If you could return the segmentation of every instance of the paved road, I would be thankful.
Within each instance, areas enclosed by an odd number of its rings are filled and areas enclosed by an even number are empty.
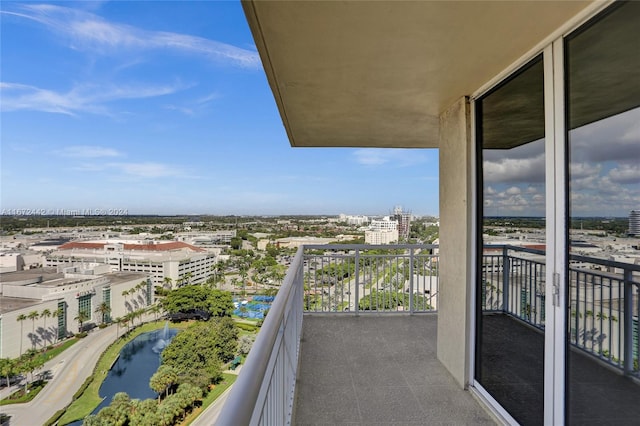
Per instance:
[[[204,411],[191,423],[191,426],[208,426],[215,425],[216,422],[233,385],[232,385],[227,389]],[[226,373],[238,375],[242,368],[242,364],[234,370],[225,370],[224,373]]]
[[[100,356],[104,351],[116,338],[116,326],[112,325],[103,329],[95,329],[86,337],[44,365],[43,371],[49,370],[52,375],[52,379],[38,395],[35,399],[28,403],[22,404],[16,404],[0,407],[0,412],[5,413],[11,417],[10,426],[31,426],[42,425],[56,412],[70,403],[74,394],[91,374]]]
[[[15,404],[0,407],[0,412],[11,416],[10,426],[35,426],[44,424],[54,413],[68,405],[72,400],[73,395],[91,374],[100,356],[116,338],[117,327],[112,325],[103,329],[94,329],[88,336],[45,364],[42,371],[51,371],[52,378],[42,391],[31,402],[24,404]],[[191,424],[195,426],[214,425],[231,388],[230,387]],[[241,366],[233,371],[224,371],[228,373],[237,374],[241,371]],[[142,321],[153,321],[153,316],[150,315]],[[2,396],[6,393],[10,390],[4,390]],[[120,335],[124,331],[120,329]]]

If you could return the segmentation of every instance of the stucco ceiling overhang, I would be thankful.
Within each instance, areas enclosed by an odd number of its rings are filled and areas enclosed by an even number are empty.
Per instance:
[[[243,7],[291,144],[296,147],[367,147],[438,148],[439,115],[459,98],[473,93],[534,47],[565,22],[586,7],[591,1],[281,1],[244,0]]]

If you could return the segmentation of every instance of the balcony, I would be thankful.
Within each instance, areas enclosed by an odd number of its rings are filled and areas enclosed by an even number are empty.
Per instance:
[[[247,361],[218,420],[219,425],[256,424],[373,424],[419,424],[445,422],[459,424],[487,424],[495,422],[469,392],[462,390],[436,357],[438,286],[438,255],[434,246],[330,246],[302,247],[298,252]],[[596,420],[599,412],[611,411],[611,404],[624,407],[617,420],[623,422],[640,417],[640,391],[637,361],[638,339],[638,283],[631,281],[637,266],[574,256],[571,271],[571,374],[584,378],[570,388],[572,392],[593,392],[588,406],[571,405],[578,418]],[[489,391],[506,395],[505,408],[527,411],[538,418],[543,409],[542,383],[532,377],[542,377],[543,355],[530,348],[533,342],[544,338],[544,253],[510,246],[487,246],[483,255],[482,280],[484,291],[481,300],[485,327],[493,327],[494,335],[507,334],[512,338],[509,347],[486,340],[483,348],[504,370],[486,384]],[[510,387],[531,388],[526,401],[508,401]],[[527,356],[513,357],[514,352]]]

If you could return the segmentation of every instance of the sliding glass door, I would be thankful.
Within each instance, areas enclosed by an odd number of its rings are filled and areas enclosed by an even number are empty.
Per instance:
[[[615,5],[567,37],[564,46],[567,115],[568,193],[568,255],[566,291],[567,302],[567,399],[567,422],[571,424],[640,424],[640,374],[638,370],[638,290],[640,286],[640,232],[630,228],[633,210],[640,211],[640,1]]]
[[[515,420],[524,425],[543,424],[544,397],[545,295],[545,124],[543,59],[541,55],[524,66],[503,83],[476,101],[476,112],[479,176],[479,188],[483,207],[479,221],[482,230],[479,240],[478,277],[477,324],[476,379]]]
[[[551,45],[501,83],[475,100],[478,218],[476,289],[476,345],[474,371],[475,385],[484,390],[502,414],[524,425],[549,424],[638,424],[640,417],[640,383],[638,318],[640,310],[640,228],[640,179],[640,2],[617,2]]]

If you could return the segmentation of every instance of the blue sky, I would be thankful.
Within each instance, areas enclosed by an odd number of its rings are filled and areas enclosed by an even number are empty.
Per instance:
[[[419,215],[438,215],[438,152],[434,150],[316,149],[290,147],[239,2],[99,2],[1,2],[1,203],[2,210],[122,209],[131,214],[386,214],[397,204]]]

